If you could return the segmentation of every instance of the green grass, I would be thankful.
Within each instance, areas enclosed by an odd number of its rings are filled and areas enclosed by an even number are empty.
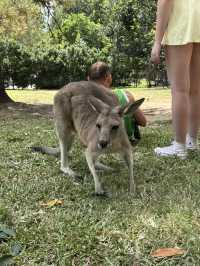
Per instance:
[[[50,265],[60,266],[71,265],[125,265],[129,266],[136,265],[200,265],[200,199],[199,195],[200,187],[200,156],[197,152],[189,154],[188,160],[184,161],[173,158],[156,158],[153,153],[153,148],[159,145],[164,145],[170,143],[172,132],[168,122],[158,122],[152,124],[142,131],[142,140],[134,152],[134,172],[138,185],[138,195],[134,197],[128,193],[128,173],[123,163],[110,156],[102,159],[117,170],[112,173],[102,173],[101,178],[107,189],[112,193],[112,197],[104,200],[92,197],[94,185],[78,141],[74,145],[72,155],[72,167],[84,175],[85,179],[84,185],[74,185],[71,179],[60,172],[58,159],[52,157],[30,152],[30,145],[44,145],[55,146],[57,142],[53,126],[53,121],[42,117],[35,118],[29,114],[22,114],[8,119],[1,119],[0,124],[0,159],[0,223],[16,230],[16,237],[5,243],[0,243],[0,255],[9,254],[9,247],[13,241],[21,242],[23,249],[21,255],[15,258],[15,263],[20,266],[35,265],[45,266]],[[188,252],[183,256],[161,259],[154,259],[149,255],[153,250],[165,247],[177,247],[184,248]],[[43,208],[40,203],[56,198],[64,200],[64,205],[50,208]]]
[[[11,98],[15,101],[23,102],[31,104],[52,104],[53,102],[53,98],[56,92],[55,90],[16,90],[7,90],[8,93]]]

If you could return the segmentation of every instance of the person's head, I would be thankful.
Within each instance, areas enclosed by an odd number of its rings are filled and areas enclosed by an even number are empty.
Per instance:
[[[87,78],[88,80],[96,82],[101,84],[108,88],[110,88],[112,83],[112,77],[111,72],[109,67],[106,63],[99,61],[91,65],[91,67],[89,69]]]

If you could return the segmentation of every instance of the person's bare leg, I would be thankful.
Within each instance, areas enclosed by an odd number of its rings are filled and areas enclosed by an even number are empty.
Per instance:
[[[200,124],[200,44],[193,44],[193,51],[191,60],[190,71],[190,86],[189,107],[189,116],[188,135],[188,139],[190,146],[188,147],[196,149],[197,147],[197,137]]]
[[[188,131],[188,125],[189,103],[190,79],[190,66],[193,49],[193,44],[187,44],[189,45],[177,46],[167,46],[166,51],[167,65],[172,91],[172,117],[173,125],[175,136],[175,140],[180,143],[185,144],[187,129]]]
[[[185,147],[186,135],[188,128],[189,101],[190,81],[190,65],[192,54],[193,48],[193,44],[186,44],[188,45],[174,46],[166,46],[166,61],[169,79],[172,90],[172,118],[175,137],[175,141],[173,145],[161,148],[156,148],[154,152],[158,155],[163,156],[177,155],[183,158],[187,157],[186,156]]]

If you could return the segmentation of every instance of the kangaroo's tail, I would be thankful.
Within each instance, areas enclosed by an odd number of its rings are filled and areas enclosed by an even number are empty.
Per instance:
[[[60,154],[60,148],[58,147],[54,148],[52,147],[38,146],[35,146],[31,147],[31,150],[34,152],[38,152],[44,154],[52,155],[58,157]]]

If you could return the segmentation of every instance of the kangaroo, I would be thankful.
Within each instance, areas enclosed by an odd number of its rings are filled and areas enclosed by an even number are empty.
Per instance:
[[[85,154],[87,163],[94,180],[95,190],[95,195],[106,195],[96,171],[96,168],[100,167],[101,168],[108,169],[110,168],[98,163],[98,158],[101,154],[112,153],[120,153],[123,157],[129,169],[130,191],[134,193],[136,188],[133,173],[133,158],[131,145],[124,127],[123,116],[132,113],[141,105],[145,98],[143,98],[122,108],[120,107],[116,96],[108,89],[92,81],[71,82],[58,91],[54,98],[54,109],[55,125],[59,143],[59,148],[42,148],[36,147],[35,150],[47,153],[58,155],[60,151],[61,161],[61,171],[67,175],[75,179],[80,176],[72,170],[69,165],[69,153],[73,140],[75,134],[76,134],[85,148]]]

